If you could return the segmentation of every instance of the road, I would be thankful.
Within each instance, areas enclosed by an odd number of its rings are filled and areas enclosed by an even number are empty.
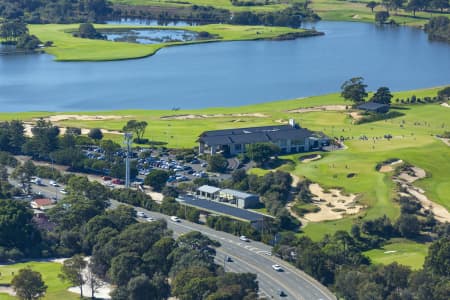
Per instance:
[[[169,216],[135,207],[136,211],[144,212],[146,215],[156,219],[166,219],[169,228],[173,230],[175,237],[191,231],[199,231],[203,234],[221,243],[221,247],[216,248],[217,255],[216,260],[217,263],[225,266],[226,271],[241,272],[249,272],[257,274],[261,294],[274,299],[318,300],[336,299],[334,295],[323,286],[311,277],[280,259],[271,255],[271,247],[262,243],[253,241],[246,243],[235,236],[224,232],[214,230],[208,227],[184,220],[180,222],[175,222],[171,221]],[[271,266],[275,264],[282,265],[284,272],[277,272]],[[281,297],[277,294],[280,289],[288,295],[285,297]],[[112,200],[110,204],[114,207],[122,203]],[[232,257],[233,262],[226,262],[226,256]]]
[[[220,242],[221,246],[216,249],[216,263],[224,266],[226,271],[239,272],[248,272],[257,274],[261,296],[265,296],[271,299],[321,300],[334,300],[337,298],[325,287],[308,275],[280,259],[271,255],[271,246],[255,241],[245,242],[233,235],[212,229],[206,226],[201,225],[184,220],[178,223],[170,220],[170,217],[156,212],[152,212],[138,207],[134,207],[136,211],[144,212],[148,216],[158,219],[165,219],[169,227],[177,237],[190,231],[199,231],[209,237]],[[53,197],[58,190],[58,199],[65,196],[59,192],[63,186],[57,188],[50,186],[48,180],[43,180],[43,185],[33,185],[33,191],[38,192],[47,197]],[[275,264],[282,266],[283,272],[276,272],[271,266]],[[111,207],[117,207],[121,203],[111,199]],[[287,295],[284,297],[279,297],[279,291],[281,290]],[[227,256],[231,258],[232,262],[225,261]],[[12,180],[9,180],[14,184],[17,183]]]

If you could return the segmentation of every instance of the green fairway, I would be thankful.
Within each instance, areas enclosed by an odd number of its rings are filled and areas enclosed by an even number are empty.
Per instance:
[[[49,54],[54,55],[56,60],[63,61],[97,61],[118,60],[140,58],[152,55],[160,49],[164,47],[189,44],[219,41],[228,41],[247,40],[270,39],[275,38],[288,33],[298,33],[307,36],[313,34],[311,31],[281,27],[247,26],[239,26],[220,24],[207,25],[191,27],[174,27],[152,26],[154,27],[142,26],[134,27],[119,25],[94,25],[98,29],[168,29],[187,30],[199,32],[205,31],[218,37],[207,40],[201,40],[185,42],[168,42],[164,43],[147,45],[141,44],[100,40],[85,39],[73,37],[71,33],[78,30],[79,24],[49,24],[45,25],[29,25],[30,33],[36,35],[42,42],[53,41],[53,46],[44,49]]]
[[[4,265],[0,266],[0,271],[2,275],[0,277],[0,284],[10,284],[13,277],[12,273],[17,274],[20,269],[30,266],[32,270],[40,272],[42,276],[45,283],[48,287],[46,295],[43,299],[52,300],[71,300],[80,299],[79,295],[66,291],[71,286],[66,283],[61,281],[58,277],[60,270],[61,264],[52,262],[29,262],[25,263],[22,263],[10,265]],[[18,299],[5,294],[0,294],[0,300]]]
[[[374,22],[375,22],[375,13],[386,9],[380,5],[375,8],[373,14],[370,8],[366,7],[366,5],[370,0],[357,1],[329,0],[312,0],[310,6],[323,20],[340,21]],[[398,8],[397,12],[391,11],[390,15],[390,19],[393,19],[397,23],[402,25],[421,26],[427,23],[429,18],[441,15],[448,16],[447,14],[423,12],[416,12],[416,17],[413,17],[412,12],[408,12]]]
[[[189,7],[193,5],[204,6],[212,6],[216,8],[227,9],[233,11],[275,11],[283,9],[287,7],[288,3],[301,2],[301,0],[289,0],[285,1],[275,0],[271,1],[271,4],[266,5],[254,6],[233,6],[230,0],[194,0],[184,1],[162,0],[113,0],[110,2],[117,4],[140,5],[154,6],[169,7]]]
[[[153,141],[166,142],[168,147],[185,148],[196,147],[196,140],[200,133],[207,130],[279,124],[293,118],[303,127],[323,132],[330,136],[350,138],[344,142],[348,149],[324,153],[322,159],[304,164],[299,162],[299,157],[305,154],[298,154],[281,157],[294,162],[280,168],[302,177],[306,177],[326,188],[336,187],[342,188],[344,192],[359,194],[359,201],[367,207],[358,215],[332,221],[312,223],[303,228],[304,233],[316,240],[337,230],[349,230],[355,218],[374,218],[386,215],[394,220],[399,214],[399,207],[393,200],[395,187],[390,173],[381,173],[375,170],[376,164],[391,158],[397,158],[424,169],[428,177],[413,183],[425,190],[426,194],[431,200],[441,204],[449,210],[450,178],[450,148],[433,136],[450,130],[450,108],[437,104],[403,105],[398,109],[404,116],[393,119],[358,125],[352,124],[352,120],[345,111],[319,111],[299,113],[288,112],[294,109],[336,104],[351,105],[336,94],[330,94],[301,99],[289,100],[226,108],[208,108],[196,110],[162,111],[133,110],[79,113],[83,115],[103,115],[117,116],[117,119],[88,121],[76,120],[60,121],[57,125],[90,128],[96,127],[112,130],[121,130],[127,121],[131,119],[146,120],[149,125],[144,137]],[[394,93],[394,98],[434,96],[439,88],[427,89]],[[58,113],[25,113],[22,118],[19,113],[13,117],[28,120],[39,115],[44,117]],[[122,135],[109,134],[106,136],[121,143]],[[257,169],[250,171],[262,176],[267,170]],[[0,114],[0,119],[12,119],[11,114]],[[394,137],[389,141],[383,138],[384,134],[390,134]],[[359,140],[362,135],[368,136],[368,140]],[[356,173],[354,177],[346,177],[350,173]]]
[[[409,240],[401,239],[394,239],[389,241],[387,245],[380,249],[375,249],[365,252],[364,254],[369,257],[374,264],[389,264],[395,262],[404,265],[409,266],[413,269],[417,270],[422,268],[426,256],[428,252],[429,244],[423,244],[414,242]]]

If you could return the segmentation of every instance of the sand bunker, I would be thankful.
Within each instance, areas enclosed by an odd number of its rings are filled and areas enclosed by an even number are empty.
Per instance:
[[[112,120],[118,120],[129,117],[131,116],[104,115],[75,115],[63,114],[61,115],[55,115],[44,118],[44,120],[50,121],[53,122],[57,122],[70,120],[91,121]]]
[[[441,106],[446,107],[450,107],[450,105],[447,103],[442,103]]]
[[[302,163],[306,163],[317,160],[321,159],[322,157],[321,155],[317,154],[318,155],[308,156],[303,157],[305,158],[300,158],[300,160]]]
[[[379,172],[384,173],[390,172],[394,170],[394,166],[400,164],[404,162],[401,160],[397,160],[388,164],[384,164],[379,170]]]
[[[31,130],[34,125],[35,127],[35,124],[27,122],[25,124],[24,122],[25,136],[32,137],[33,135]],[[123,134],[123,133],[119,131],[111,130],[101,129],[103,134]],[[82,135],[86,135],[89,133],[90,129],[86,128],[81,128],[81,133]],[[59,127],[61,136],[62,135],[64,135],[67,130],[67,127]]]
[[[319,184],[315,183],[309,186],[310,192],[316,196],[313,199],[313,204],[318,206],[321,210],[318,212],[312,213],[308,213],[304,215],[304,219],[313,222],[318,222],[328,220],[332,220],[341,219],[346,214],[355,214],[359,212],[364,206],[356,204],[357,195],[351,194],[347,196],[342,194],[340,190],[336,189],[330,189],[329,192],[325,192],[323,188]]]
[[[426,173],[423,169],[416,167],[411,167],[409,172],[405,171],[401,173],[393,180],[400,183],[402,187],[406,190],[408,196],[412,196],[418,200],[421,204],[424,209],[428,209],[433,212],[434,216],[438,221],[443,222],[450,222],[450,214],[448,210],[443,206],[432,201],[426,196],[424,190],[413,185],[412,183],[419,179],[426,178]]]
[[[286,111],[289,113],[305,113],[309,112],[328,111],[343,111],[347,109],[347,106],[343,105],[328,105],[324,106],[318,106],[314,107],[302,108],[290,110]]]
[[[16,296],[16,294],[13,288],[8,286],[0,286],[0,293],[5,293],[11,296]]]
[[[351,118],[352,118],[356,121],[361,119],[364,117],[358,112],[353,112],[349,113],[349,114]]]
[[[261,118],[268,117],[267,115],[260,113],[237,113],[233,114],[186,114],[178,115],[164,116],[160,117],[160,119],[165,120],[181,120],[198,119],[211,118],[232,117],[250,117]]]
[[[437,138],[446,144],[448,146],[450,146],[450,139],[448,138]]]

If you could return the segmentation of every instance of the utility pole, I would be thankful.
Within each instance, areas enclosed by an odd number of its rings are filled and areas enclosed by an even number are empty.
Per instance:
[[[127,131],[124,135],[124,143],[126,146],[125,169],[126,167],[125,174],[125,186],[126,188],[130,188],[130,157],[132,138],[132,133],[128,132]]]

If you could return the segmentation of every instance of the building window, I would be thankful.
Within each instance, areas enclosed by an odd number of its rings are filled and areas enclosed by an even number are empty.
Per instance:
[[[242,145],[240,144],[235,144],[235,151],[239,151],[238,152],[242,151]]]

